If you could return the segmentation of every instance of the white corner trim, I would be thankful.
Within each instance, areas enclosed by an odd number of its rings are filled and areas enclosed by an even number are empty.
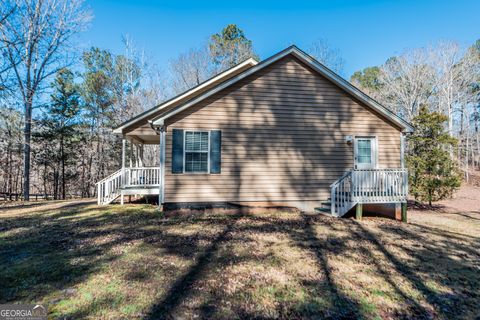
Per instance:
[[[244,67],[249,65],[254,66],[259,62],[252,58],[250,58],[236,66],[229,69],[208,80],[197,86],[169,100],[164,103],[152,108],[136,117],[122,124],[118,127],[113,130],[113,132],[121,134],[123,129],[128,126],[137,121],[144,119],[165,108],[174,104],[188,96],[193,94],[201,90],[215,82],[222,79]],[[153,124],[158,125],[157,122]]]
[[[192,100],[184,104],[177,108],[170,110],[160,117],[153,120],[152,123],[158,125],[168,118],[178,113],[224,89],[237,82],[260,70],[290,54],[292,54],[299,59],[311,67],[319,73],[329,79],[345,91],[349,93],[364,103],[368,106],[396,124],[405,131],[412,131],[413,127],[408,123],[372,99],[341,77],[296,47],[292,46],[283,51],[270,57],[247,70],[204,93]]]

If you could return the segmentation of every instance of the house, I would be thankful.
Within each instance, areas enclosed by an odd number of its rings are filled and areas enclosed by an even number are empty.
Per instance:
[[[107,204],[119,197],[123,204],[123,195],[140,194],[159,194],[159,202],[166,206],[179,206],[201,204],[268,205],[291,206],[308,211],[318,210],[341,216],[355,207],[360,214],[364,206],[375,205],[394,210],[398,214],[407,198],[407,173],[404,167],[403,153],[404,135],[413,130],[411,125],[366,95],[297,47],[292,46],[260,62],[250,59],[155,107],[122,124],[114,131],[123,136],[122,168],[98,183],[98,203]],[[142,167],[142,147],[145,143],[160,145],[160,167]],[[135,152],[134,163],[126,166],[125,146],[127,142],[133,144]]]

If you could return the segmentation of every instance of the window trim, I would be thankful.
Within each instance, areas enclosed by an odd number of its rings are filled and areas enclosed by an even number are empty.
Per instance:
[[[184,129],[183,144],[183,174],[210,174],[210,130],[194,129]],[[187,132],[191,132],[193,133],[198,132],[207,133],[208,137],[207,138],[208,146],[207,151],[189,151],[187,152],[194,153],[207,153],[207,171],[186,171],[186,140]]]

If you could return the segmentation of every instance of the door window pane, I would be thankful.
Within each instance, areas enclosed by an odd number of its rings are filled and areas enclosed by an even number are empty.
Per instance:
[[[372,163],[372,155],[371,144],[371,140],[367,139],[359,139],[357,142],[357,162],[361,164],[368,164]]]

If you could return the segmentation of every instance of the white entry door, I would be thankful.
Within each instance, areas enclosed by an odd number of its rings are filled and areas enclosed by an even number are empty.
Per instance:
[[[377,164],[376,165],[377,159],[377,145],[375,137],[355,137],[354,146],[354,151],[355,169],[375,169]]]

